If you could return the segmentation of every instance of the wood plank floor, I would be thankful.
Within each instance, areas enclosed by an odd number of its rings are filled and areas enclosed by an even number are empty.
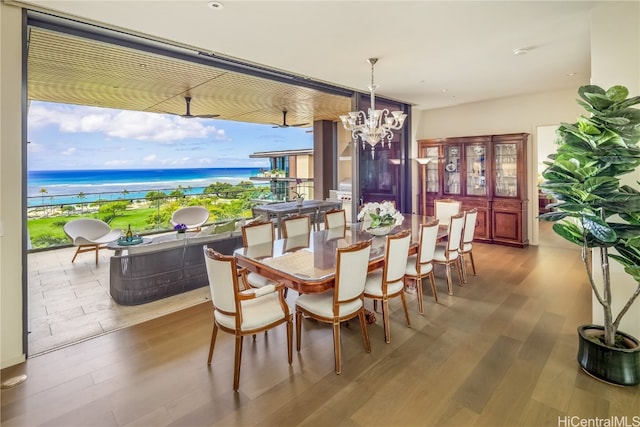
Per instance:
[[[500,426],[548,426],[571,425],[566,417],[578,419],[624,417],[629,424],[640,416],[640,389],[616,387],[602,383],[581,372],[576,361],[576,326],[590,321],[591,298],[577,250],[554,244],[523,249],[474,244],[478,276],[470,276],[466,287],[454,286],[455,296],[447,296],[443,270],[437,269],[440,303],[434,303],[429,290],[425,290],[425,315],[418,315],[415,296],[409,298],[412,327],[407,329],[399,300],[391,302],[391,343],[385,345],[380,317],[369,329],[373,352],[365,353],[357,321],[342,327],[343,374],[334,374],[331,326],[304,320],[301,352],[295,353],[292,366],[287,365],[284,326],[258,336],[255,342],[245,338],[239,393],[233,393],[233,338],[220,332],[212,366],[206,364],[212,317],[210,302],[202,304],[42,355],[2,371],[2,379],[26,372],[27,382],[1,393],[1,426]],[[296,296],[289,294],[291,306]]]

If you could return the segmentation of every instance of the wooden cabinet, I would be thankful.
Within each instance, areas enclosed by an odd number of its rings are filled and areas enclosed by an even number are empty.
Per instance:
[[[419,157],[429,159],[426,164],[421,164],[420,177],[420,214],[434,216],[434,200],[441,198],[452,198],[461,201],[463,210],[477,208],[478,214],[475,235],[476,240],[491,243],[498,243],[523,247],[528,245],[526,216],[527,209],[526,188],[526,148],[528,133],[489,135],[422,140],[418,141]]]

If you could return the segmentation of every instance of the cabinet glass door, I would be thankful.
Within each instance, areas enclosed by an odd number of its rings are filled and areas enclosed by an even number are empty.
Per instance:
[[[426,165],[426,191],[428,192],[437,193],[439,190],[438,161],[438,147],[436,146],[434,147],[427,147],[424,154],[424,157],[429,159],[429,161]]]
[[[460,164],[461,154],[460,147],[456,145],[452,146],[444,146],[444,164],[445,162],[444,170],[444,193],[448,195],[461,195],[461,181]]]
[[[500,144],[495,144],[495,196],[502,197],[516,197],[518,188],[517,175],[518,177],[517,163],[517,145],[514,143],[502,143]]]
[[[485,157],[486,147],[485,145],[473,145],[471,146],[467,146],[465,155],[466,161],[466,194],[470,196],[487,196],[486,183],[486,161]]]

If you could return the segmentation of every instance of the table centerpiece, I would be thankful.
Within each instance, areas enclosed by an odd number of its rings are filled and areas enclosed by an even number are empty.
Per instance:
[[[397,211],[393,203],[389,201],[385,201],[381,202],[371,202],[364,205],[360,211],[357,217],[358,220],[363,222],[364,229],[371,234],[378,236],[389,234],[394,227],[403,223],[405,217],[398,211]]]

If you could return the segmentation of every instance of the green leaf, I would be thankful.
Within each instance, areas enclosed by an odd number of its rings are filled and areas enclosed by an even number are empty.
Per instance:
[[[599,110],[603,110],[611,106],[614,102],[605,95],[597,93],[591,93],[585,92],[585,96],[589,103],[597,109]]]
[[[592,216],[582,218],[582,225],[584,229],[588,231],[598,240],[607,243],[612,243],[616,241],[617,237],[615,232],[605,221],[598,217]]]
[[[619,85],[615,85],[617,86],[613,86],[606,91],[606,96],[613,101],[616,102],[624,101],[627,97],[629,93],[626,87]]]

